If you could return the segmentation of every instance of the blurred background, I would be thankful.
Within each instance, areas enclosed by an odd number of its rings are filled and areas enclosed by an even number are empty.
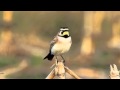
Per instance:
[[[109,78],[109,70],[110,72],[109,65],[112,64],[116,64],[120,69],[120,12],[118,11],[0,11],[0,78],[3,79],[9,78],[10,79],[44,79],[49,74],[52,69],[50,68],[55,62],[55,60],[51,61],[51,62],[47,60],[43,60],[44,57],[48,54],[50,42],[58,32],[60,27],[69,27],[71,36],[72,36],[72,43],[73,41],[71,48],[69,52],[63,55],[63,56],[66,60],[66,65],[72,70],[79,76],[82,78],[91,79],[105,79]],[[74,78],[69,75],[67,73],[67,78]]]

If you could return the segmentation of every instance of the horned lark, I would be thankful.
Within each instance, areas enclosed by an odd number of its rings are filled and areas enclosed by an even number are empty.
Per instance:
[[[60,31],[58,33],[51,42],[50,45],[49,53],[48,54],[44,59],[47,59],[51,61],[52,60],[55,55],[57,60],[57,56],[60,55],[62,58],[64,62],[65,64],[65,61],[63,57],[62,56],[62,54],[68,52],[71,46],[72,42],[71,37],[69,33],[69,29],[67,27],[64,27],[60,28]]]

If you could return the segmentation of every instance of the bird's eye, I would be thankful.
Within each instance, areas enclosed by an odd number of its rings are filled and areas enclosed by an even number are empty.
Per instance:
[[[60,33],[63,34],[63,31]]]

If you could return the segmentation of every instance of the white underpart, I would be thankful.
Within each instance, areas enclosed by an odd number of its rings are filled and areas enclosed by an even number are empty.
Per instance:
[[[58,37],[58,40],[62,43],[57,43],[52,47],[51,52],[51,53],[55,55],[59,55],[64,53],[68,51],[69,51],[69,50],[71,46],[71,37],[66,38],[62,37]]]

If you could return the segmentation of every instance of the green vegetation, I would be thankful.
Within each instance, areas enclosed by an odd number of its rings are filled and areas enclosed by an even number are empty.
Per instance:
[[[18,57],[13,57],[9,56],[5,57],[7,56],[0,56],[0,68],[8,66],[11,66],[17,64],[19,62]]]
[[[27,74],[26,73],[22,74],[18,75],[20,76],[8,75],[7,78],[20,79],[41,79],[45,78],[46,75],[42,74]]]
[[[42,64],[43,62],[43,61],[42,57],[36,56],[31,56],[30,61],[30,65],[33,66],[38,66]]]

